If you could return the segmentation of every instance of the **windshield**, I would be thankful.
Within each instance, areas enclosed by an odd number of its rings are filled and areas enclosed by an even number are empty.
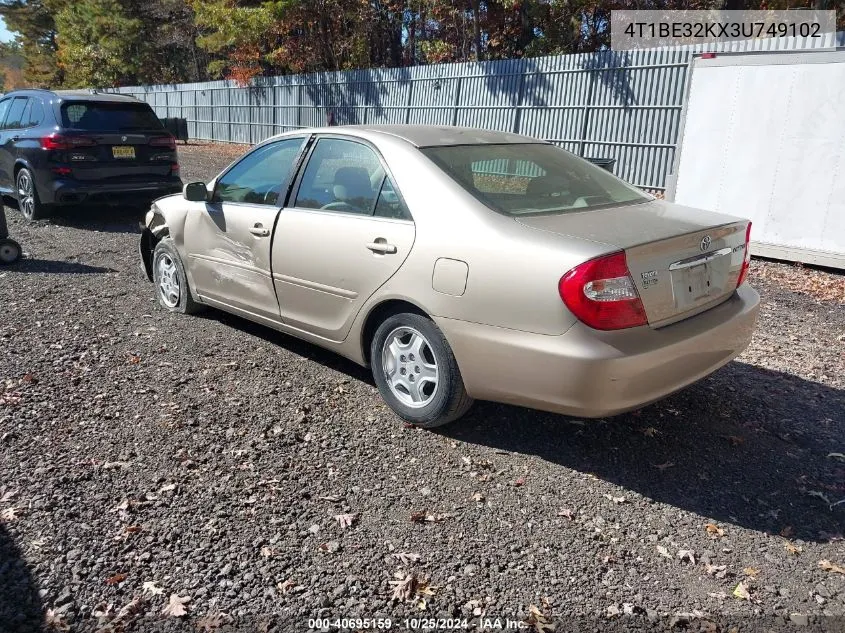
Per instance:
[[[606,171],[553,145],[552,144],[490,144],[430,147],[420,149],[452,178],[483,203],[498,212],[513,216],[581,210],[648,201],[650,197]]]
[[[73,129],[93,131],[161,130],[163,126],[151,108],[147,104],[116,103],[76,102],[64,104],[61,108],[61,112],[63,127]]]

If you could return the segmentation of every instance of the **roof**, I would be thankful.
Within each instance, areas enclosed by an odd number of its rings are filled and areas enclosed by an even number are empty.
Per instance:
[[[320,129],[324,132],[339,131],[347,129],[390,135],[400,138],[418,147],[488,144],[527,143],[545,143],[538,139],[506,132],[463,127],[424,125],[351,125],[349,126],[337,126]]]
[[[78,99],[83,99],[89,101],[112,102],[116,102],[139,103],[140,101],[134,97],[115,93],[94,92],[87,90],[56,90],[52,93],[65,100]]]

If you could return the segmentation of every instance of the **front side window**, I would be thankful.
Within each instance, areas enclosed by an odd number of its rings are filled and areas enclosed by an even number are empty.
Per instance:
[[[374,151],[364,144],[343,139],[323,138],[318,141],[309,159],[298,189],[295,206],[301,208],[329,210],[364,215],[372,215],[385,175],[384,171]]]
[[[548,213],[559,213],[643,202],[651,199],[647,195],[608,172],[553,145],[552,144],[490,144],[431,147],[420,150],[453,179],[483,203],[497,212],[515,216]]]
[[[277,205],[282,203],[280,197],[289,177],[295,161],[303,142],[303,138],[293,138],[278,141],[256,148],[222,176],[216,183],[214,198],[214,202],[250,203],[254,204]]]
[[[61,115],[63,127],[76,130],[93,131],[158,131],[164,129],[162,124],[148,104],[140,103],[126,103],[92,102],[74,102],[66,103],[61,106]]]
[[[25,97],[18,97],[14,99],[3,127],[6,129],[17,129],[21,127],[21,120],[29,99]]]

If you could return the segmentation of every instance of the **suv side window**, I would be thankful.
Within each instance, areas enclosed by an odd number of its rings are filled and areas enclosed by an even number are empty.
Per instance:
[[[294,206],[299,208],[328,210],[361,215],[372,215],[378,194],[384,175],[384,171],[375,153],[367,145],[349,140],[333,138],[321,138],[317,143],[310,157],[299,186]]]
[[[0,101],[0,129],[4,128],[3,123],[12,103],[12,99],[7,99]]]
[[[16,97],[11,106],[3,128],[8,129],[19,129],[21,126],[21,119],[25,108],[29,100],[27,97]]]
[[[22,127],[36,127],[42,123],[44,116],[43,107],[40,99],[32,97],[30,100],[31,107],[25,113],[25,118],[22,122]]]
[[[283,187],[287,182],[303,142],[303,138],[293,138],[282,140],[257,148],[243,158],[217,181],[213,201],[238,203],[261,204],[276,206],[284,202],[279,199]]]

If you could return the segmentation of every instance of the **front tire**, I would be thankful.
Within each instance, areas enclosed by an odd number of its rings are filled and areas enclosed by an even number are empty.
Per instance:
[[[387,317],[376,330],[371,344],[370,355],[373,377],[383,398],[399,417],[421,428],[434,428],[456,420],[465,414],[473,404],[473,400],[467,393],[454,355],[443,333],[430,319],[415,313],[399,313]]]
[[[152,264],[153,280],[159,304],[166,310],[174,313],[191,314],[201,310],[202,306],[193,299],[181,259],[170,238],[164,238],[154,248]]]
[[[21,168],[16,177],[16,186],[17,198],[19,209],[22,215],[27,222],[34,222],[42,219],[48,216],[48,208],[40,201],[33,176],[29,169],[25,168]]]

